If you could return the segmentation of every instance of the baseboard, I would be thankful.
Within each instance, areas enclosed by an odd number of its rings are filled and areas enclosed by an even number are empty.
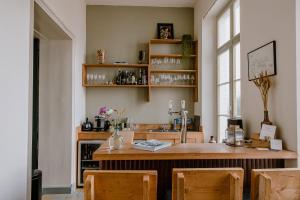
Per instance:
[[[43,195],[48,194],[71,194],[72,192],[72,186],[68,187],[56,187],[46,188],[42,188],[42,191]]]

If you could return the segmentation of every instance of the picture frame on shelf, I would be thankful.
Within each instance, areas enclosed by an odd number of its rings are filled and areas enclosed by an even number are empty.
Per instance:
[[[174,28],[173,23],[158,23],[157,26],[157,38],[160,39],[174,39]]]
[[[255,80],[259,78],[261,73],[267,74],[264,76],[274,76],[277,74],[276,67],[276,41],[272,41],[252,51],[247,54],[248,62],[248,80],[251,81]]]

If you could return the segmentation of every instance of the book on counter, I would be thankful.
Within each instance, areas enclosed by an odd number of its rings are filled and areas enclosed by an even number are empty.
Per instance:
[[[133,148],[142,150],[151,151],[155,151],[168,147],[172,146],[172,142],[164,142],[156,140],[146,140],[148,141],[135,142],[133,146]]]

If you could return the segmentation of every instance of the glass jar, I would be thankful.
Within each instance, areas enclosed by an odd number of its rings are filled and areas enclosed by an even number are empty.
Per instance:
[[[226,129],[225,136],[226,134],[226,138],[225,142],[227,145],[234,146],[243,146],[244,144],[244,133],[243,129],[240,128],[239,125],[231,125]]]

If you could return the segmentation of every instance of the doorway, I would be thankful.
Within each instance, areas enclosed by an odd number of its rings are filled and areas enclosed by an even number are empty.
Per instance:
[[[34,36],[35,34],[34,44],[38,46],[37,55],[34,59],[37,63],[34,68],[33,87],[33,124],[32,169],[40,169],[42,172],[42,182],[43,194],[52,194],[71,193],[72,165],[72,87],[73,44],[72,40],[54,20],[35,2],[34,9]]]

